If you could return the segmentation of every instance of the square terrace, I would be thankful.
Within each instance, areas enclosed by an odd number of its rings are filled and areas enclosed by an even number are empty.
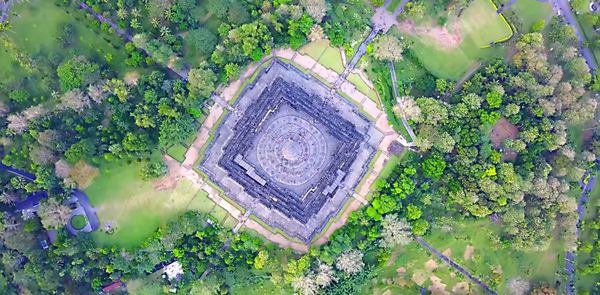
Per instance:
[[[337,214],[347,200],[351,198],[355,187],[368,169],[368,164],[374,155],[383,136],[370,121],[358,112],[353,105],[337,95],[331,95],[331,89],[318,80],[276,59],[260,73],[256,80],[242,91],[234,107],[234,111],[228,114],[217,131],[200,166],[210,179],[224,190],[227,196],[249,210],[264,222],[308,243],[314,235],[321,231],[331,217]]]

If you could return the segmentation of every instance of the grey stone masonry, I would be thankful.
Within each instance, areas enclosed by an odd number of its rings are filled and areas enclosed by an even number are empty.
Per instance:
[[[227,114],[209,146],[200,167],[209,176],[210,180],[220,186],[230,198],[252,212],[264,222],[308,243],[316,233],[320,232],[331,217],[338,213],[368,169],[368,165],[383,137],[372,122],[367,119],[350,103],[338,95],[330,96],[331,89],[317,79],[282,61],[276,59],[259,73],[255,81],[244,88],[233,108],[235,111]]]

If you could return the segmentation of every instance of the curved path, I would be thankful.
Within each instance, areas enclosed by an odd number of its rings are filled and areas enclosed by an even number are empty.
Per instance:
[[[451,259],[447,256],[443,254],[424,241],[421,237],[415,237],[415,239],[420,245],[424,247],[454,268],[461,273],[466,276],[486,291],[487,293],[496,295],[498,294],[487,285],[480,280]]]

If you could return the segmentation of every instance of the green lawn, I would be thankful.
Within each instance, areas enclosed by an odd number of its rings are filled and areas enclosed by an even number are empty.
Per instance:
[[[325,51],[329,46],[329,44],[327,40],[318,40],[320,41],[311,42],[305,45],[297,51],[301,53],[309,56],[316,60],[318,60]]]
[[[527,253],[511,250],[510,247],[504,248],[494,242],[490,237],[490,233],[499,231],[501,225],[492,223],[489,219],[459,221],[453,222],[444,230],[439,227],[434,227],[431,234],[426,236],[425,240],[434,247],[441,251],[451,251],[450,257],[466,269],[489,285],[500,294],[509,294],[506,284],[509,279],[516,277],[522,277],[529,280],[534,285],[539,282],[548,282],[552,283],[556,281],[556,273],[562,266],[563,257],[559,257],[559,253],[565,253],[561,243],[554,241],[547,251]],[[416,291],[416,286],[412,279],[413,275],[425,277],[424,287],[428,288],[432,284],[430,276],[434,275],[441,279],[442,283],[447,285],[446,291],[450,291],[459,281],[470,282],[467,278],[459,274],[414,241],[407,246],[396,248],[393,252],[392,259],[381,272],[369,294],[374,290],[381,291],[391,286],[385,282],[391,279],[406,282],[406,287]],[[471,259],[467,261],[463,257],[467,245],[472,245],[475,249]],[[437,262],[438,268],[431,272],[425,268],[425,263],[431,259]],[[471,283],[473,294],[482,294],[483,290]],[[406,289],[395,286],[395,290],[400,294],[406,293]],[[403,275],[396,272],[402,266],[406,271]]]
[[[91,203],[97,210],[98,217],[103,224],[110,222],[116,230],[112,235],[99,231],[93,232],[93,237],[99,244],[109,246],[134,247],[152,234],[158,227],[186,211],[189,205],[197,194],[199,190],[186,180],[181,180],[175,189],[171,191],[156,191],[152,182],[142,180],[139,174],[141,164],[137,163],[128,165],[111,163],[101,166],[101,173],[85,191],[88,195]]]
[[[358,74],[353,73],[349,75],[348,74],[347,80],[351,83],[356,86],[359,91],[364,94],[370,99],[375,102],[378,103],[378,98],[376,90],[373,89],[368,86]]]
[[[181,163],[185,160],[185,155],[187,151],[187,148],[181,144],[176,144],[167,149],[167,154],[170,156]]]
[[[79,230],[85,227],[87,223],[87,220],[85,216],[81,215],[76,215],[71,218],[71,225],[74,229]]]
[[[414,41],[412,48],[418,58],[421,62],[430,72],[439,77],[454,80],[459,80],[475,62],[479,60],[489,60],[504,56],[506,52],[505,48],[501,46],[496,46],[489,48],[481,48],[488,45],[492,42],[501,40],[511,36],[512,32],[503,19],[495,13],[495,10],[489,0],[474,0],[470,6],[465,10],[457,21],[462,33],[463,40],[459,46],[455,48],[444,48],[440,47],[438,41],[433,40],[428,37],[420,36],[409,36],[410,40]]]
[[[339,48],[328,47],[322,55],[318,62],[324,66],[340,74],[344,71],[344,66]]]
[[[401,2],[401,0],[391,0],[391,1],[387,8],[385,9],[390,12],[394,12],[400,4]]]
[[[526,33],[530,31],[532,24],[540,20],[545,20],[551,16],[553,12],[551,5],[548,3],[536,0],[519,0],[511,6],[507,11],[512,11],[516,13],[519,17],[521,19],[522,25],[520,29],[521,33]],[[504,0],[503,3],[509,2],[509,0]]]

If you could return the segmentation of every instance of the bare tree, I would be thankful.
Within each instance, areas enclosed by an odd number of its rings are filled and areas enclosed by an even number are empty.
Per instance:
[[[411,120],[419,118],[421,114],[421,110],[412,96],[402,96],[397,98],[397,104],[394,108],[394,112],[395,112],[397,116],[402,117],[408,120]]]
[[[399,39],[393,36],[389,35],[383,35],[378,37],[374,44],[374,49],[373,53],[374,57],[380,60],[394,61],[398,61],[402,59],[403,46]]]
[[[66,92],[61,98],[61,105],[66,108],[73,110],[77,112],[81,112],[86,109],[90,106],[90,98],[84,93],[80,89],[77,89]]]
[[[17,134],[20,134],[26,130],[28,126],[28,120],[21,114],[12,114],[7,117],[8,125],[8,129]]]
[[[382,228],[381,233],[382,239],[380,242],[380,246],[388,248],[392,248],[398,245],[405,245],[409,244],[412,240],[411,235],[411,228],[409,223],[403,218],[399,220],[396,214],[390,214],[385,216],[382,222]]]
[[[511,295],[525,295],[530,289],[530,283],[526,280],[522,278],[518,277],[509,280],[507,286]]]
[[[47,229],[58,229],[60,228],[69,222],[70,208],[64,205],[55,198],[48,198],[39,205],[38,214],[44,227]]]
[[[320,23],[325,15],[326,15],[328,7],[327,8],[327,3],[323,0],[300,0],[300,5],[302,5],[308,14],[318,23]]]
[[[330,265],[322,263],[319,263],[319,266],[317,272],[315,276],[315,281],[318,286],[322,288],[329,286],[332,282],[336,282],[337,280],[333,271],[333,269]]]
[[[294,290],[304,295],[316,295],[318,292],[319,288],[312,275],[307,275],[309,276],[301,276],[294,279],[291,284]]]
[[[341,254],[336,260],[336,268],[343,272],[348,274],[352,274],[357,273],[363,270],[364,266],[363,257],[363,253],[356,249],[352,249]]]
[[[36,147],[31,150],[30,153],[30,157],[33,162],[40,165],[48,165],[55,162],[57,160],[57,156],[49,149],[45,147],[39,146],[41,147]]]

